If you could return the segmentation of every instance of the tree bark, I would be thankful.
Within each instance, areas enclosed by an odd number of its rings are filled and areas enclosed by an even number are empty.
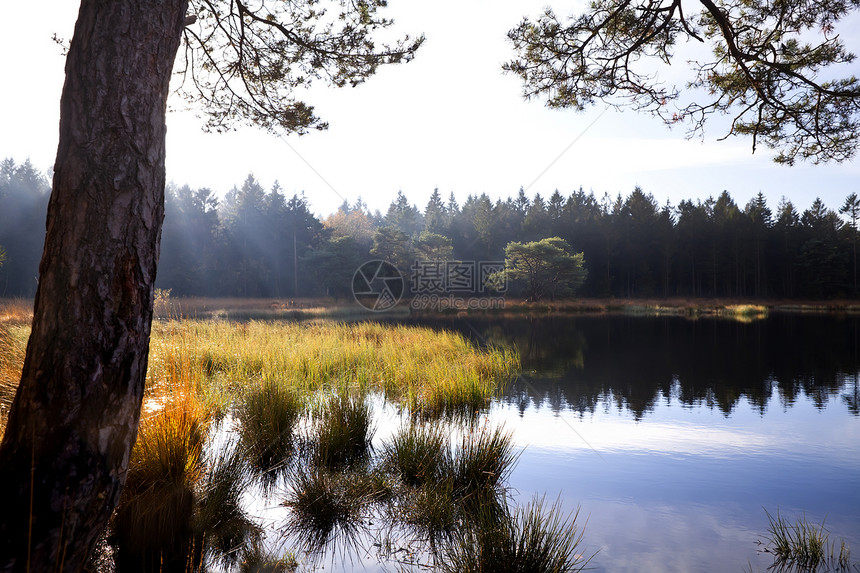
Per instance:
[[[83,0],[66,62],[66,78],[61,101],[60,135],[32,328],[21,380],[0,449],[0,490],[5,495],[0,518],[0,571],[80,571],[119,499],[138,425],[147,364],[155,277],[163,215],[166,103],[174,60],[180,41],[188,0]]]

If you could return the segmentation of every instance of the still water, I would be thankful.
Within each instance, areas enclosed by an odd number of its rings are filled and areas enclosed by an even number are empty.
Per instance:
[[[514,344],[521,353],[523,374],[491,408],[489,418],[513,431],[515,441],[523,450],[509,483],[523,504],[537,494],[560,499],[569,511],[581,507],[580,522],[588,518],[584,540],[589,551],[599,551],[591,563],[598,571],[764,571],[773,561],[756,543],[767,535],[767,511],[793,520],[804,515],[809,521],[824,522],[833,539],[844,538],[854,549],[854,561],[860,559],[860,340],[860,320],[855,317],[779,314],[750,323],[721,319],[690,320],[682,317],[591,316],[500,320],[461,319],[427,322],[433,326],[458,330],[485,344]]]

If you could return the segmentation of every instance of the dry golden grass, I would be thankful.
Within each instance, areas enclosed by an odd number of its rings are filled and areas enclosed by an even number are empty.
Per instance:
[[[0,439],[4,432],[9,409],[20,381],[32,316],[32,302],[22,299],[5,299],[0,301]]]
[[[310,394],[323,389],[343,389],[359,392],[376,391],[416,412],[437,412],[483,406],[518,370],[518,357],[514,351],[505,349],[479,350],[461,335],[419,327],[370,323],[303,323],[254,321],[239,324],[221,321],[184,320],[154,323],[153,330],[148,387],[154,391],[166,383],[174,386],[178,377],[197,388],[208,388],[211,394],[228,398],[252,380],[273,379],[284,381],[300,392]]]
[[[480,409],[518,372],[519,359],[515,351],[508,349],[478,349],[461,335],[413,326],[370,323],[301,322],[271,322],[255,321],[240,323],[212,320],[166,320],[153,323],[144,415],[170,402],[175,389],[188,389],[198,393],[207,406],[223,414],[239,391],[254,380],[277,379],[304,395],[331,388],[362,392],[379,392],[413,412],[429,414]],[[11,321],[0,324],[0,425],[18,384],[29,330],[28,322]]]

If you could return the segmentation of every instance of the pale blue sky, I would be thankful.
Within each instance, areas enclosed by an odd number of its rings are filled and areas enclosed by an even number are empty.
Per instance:
[[[516,194],[521,186],[548,197],[556,188],[566,195],[580,186],[597,194],[627,194],[638,184],[662,203],[717,195],[726,188],[740,205],[762,190],[773,209],[784,194],[802,211],[819,195],[835,210],[851,191],[860,191],[858,162],[840,165],[781,167],[773,164],[766,148],[752,155],[749,139],[716,140],[724,133],[715,124],[704,140],[685,141],[682,129],[668,130],[657,120],[630,112],[620,113],[598,107],[584,114],[545,109],[540,101],[523,102],[517,78],[502,75],[499,65],[513,55],[504,34],[525,15],[538,15],[547,1],[519,0],[391,0],[389,11],[403,32],[426,34],[427,40],[413,63],[384,70],[359,88],[330,91],[316,88],[308,100],[331,126],[327,132],[277,138],[248,127],[227,135],[203,134],[192,112],[173,113],[168,116],[168,179],[198,187],[206,186],[222,194],[252,171],[267,189],[277,179],[288,194],[305,192],[315,213],[327,215],[345,199],[354,202],[359,195],[373,208],[384,210],[400,189],[422,209],[435,186],[447,197],[452,191],[461,203],[469,193],[501,198]],[[0,157],[28,158],[43,171],[53,163],[57,143],[58,103],[63,81],[63,59],[51,36],[71,37],[77,9],[75,1],[46,0],[38,3],[4,2],[4,16],[0,22],[0,78]],[[554,2],[557,12],[569,12],[576,3]],[[683,59],[670,74],[684,72]],[[860,52],[856,42],[848,45]]]

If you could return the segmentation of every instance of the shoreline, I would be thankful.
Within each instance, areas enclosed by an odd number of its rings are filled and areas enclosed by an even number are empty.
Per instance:
[[[590,315],[677,316],[691,318],[717,317],[754,320],[772,313],[801,314],[860,315],[860,300],[838,299],[823,301],[800,299],[686,298],[648,298],[638,299],[592,298],[531,302],[520,299],[507,298],[502,308],[480,309],[451,306],[414,310],[402,301],[395,307],[386,311],[374,311],[366,309],[350,298],[333,299],[319,298],[237,298],[171,297],[156,301],[154,318],[216,318],[246,320],[261,319],[355,319],[372,317],[387,318],[450,316],[494,316],[500,318],[522,316],[579,316]],[[0,299],[0,315],[15,322],[27,322],[32,316],[32,301],[19,298],[11,299]]]
[[[189,316],[208,314],[216,317],[235,318],[243,315],[248,318],[340,318],[378,316],[382,318],[412,316],[420,317],[465,315],[498,316],[559,315],[609,315],[616,314],[650,316],[682,316],[693,318],[710,316],[755,319],[774,313],[825,314],[860,314],[860,300],[840,299],[821,301],[802,299],[686,298],[649,298],[637,299],[593,298],[530,302],[520,299],[507,298],[502,308],[481,309],[453,306],[414,310],[402,301],[391,310],[375,312],[364,308],[351,299],[299,298],[295,299],[249,298],[192,298],[171,298],[168,304],[167,314]]]

